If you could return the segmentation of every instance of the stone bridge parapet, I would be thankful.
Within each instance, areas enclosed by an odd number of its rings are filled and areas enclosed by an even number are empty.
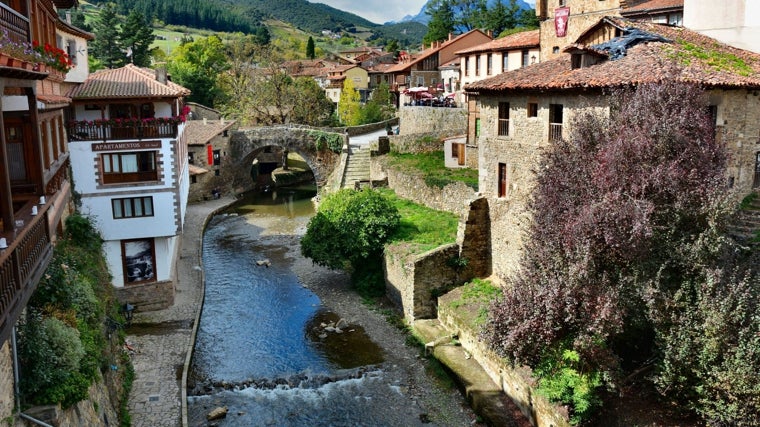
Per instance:
[[[225,169],[231,172],[231,187],[236,192],[242,192],[252,189],[254,184],[250,176],[250,167],[255,157],[268,147],[280,147],[290,152],[296,153],[302,157],[313,172],[317,184],[320,188],[328,179],[331,173],[335,170],[340,158],[340,150],[347,146],[348,134],[340,133],[328,128],[317,128],[299,125],[280,125],[242,129],[232,132],[230,136],[229,151],[227,158],[228,165]],[[328,138],[333,139],[341,138],[340,149],[336,152],[330,149],[324,140]],[[317,141],[321,140],[320,149],[317,149]]]

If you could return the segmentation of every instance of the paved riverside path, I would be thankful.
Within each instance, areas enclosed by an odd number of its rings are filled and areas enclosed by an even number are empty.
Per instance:
[[[185,395],[183,388],[183,371],[186,367],[194,340],[194,330],[202,306],[204,286],[201,261],[203,230],[208,219],[217,211],[235,201],[230,197],[188,205],[183,230],[179,240],[179,258],[176,264],[176,283],[174,304],[167,309],[135,314],[132,327],[127,329],[127,341],[136,351],[131,357],[135,376],[128,404],[133,427],[175,427],[183,425],[182,402]]]

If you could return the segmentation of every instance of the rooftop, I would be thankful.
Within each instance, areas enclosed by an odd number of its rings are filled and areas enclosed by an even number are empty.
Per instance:
[[[509,35],[504,37],[498,38],[486,43],[462,50],[456,52],[457,55],[461,55],[473,53],[500,51],[535,47],[539,47],[539,30],[530,30]]]
[[[131,63],[121,68],[100,70],[90,74],[84,83],[73,88],[67,95],[76,100],[126,98],[151,98],[182,97],[190,94],[189,90],[168,80],[164,84],[156,78],[157,72],[153,69],[137,67]]]
[[[714,39],[684,28],[630,20],[623,18],[605,17],[596,26],[613,26],[627,31],[636,28],[650,34],[661,36],[668,41],[643,41],[627,48],[623,56],[615,60],[609,60],[610,52],[602,52],[603,45],[584,46],[583,35],[573,47],[575,52],[600,53],[608,58],[597,64],[573,69],[570,54],[466,85],[466,91],[547,90],[606,88],[654,82],[669,78],[674,78],[681,81],[701,84],[707,87],[760,88],[760,55],[721,43]]]
[[[185,137],[186,135],[188,145],[204,145],[210,141],[216,136],[220,134],[226,130],[231,128],[235,123],[234,121],[208,120],[204,123],[204,120],[187,120],[185,123]]]

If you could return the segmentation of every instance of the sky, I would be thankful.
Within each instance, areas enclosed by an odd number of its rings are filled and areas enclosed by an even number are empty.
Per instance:
[[[408,15],[417,15],[428,0],[365,0],[361,1],[351,0],[308,0],[313,3],[323,3],[338,9],[353,13],[370,21],[378,24],[382,24],[389,21],[397,21]],[[536,0],[526,0],[527,3],[534,5]]]

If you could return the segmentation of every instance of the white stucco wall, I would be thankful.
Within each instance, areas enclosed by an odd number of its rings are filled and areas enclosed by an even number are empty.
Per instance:
[[[760,1],[754,0],[724,0],[719,2],[699,0],[684,0],[684,10],[683,25],[687,28],[694,30],[725,43],[735,47],[760,53],[760,23],[756,20],[760,13]]]

